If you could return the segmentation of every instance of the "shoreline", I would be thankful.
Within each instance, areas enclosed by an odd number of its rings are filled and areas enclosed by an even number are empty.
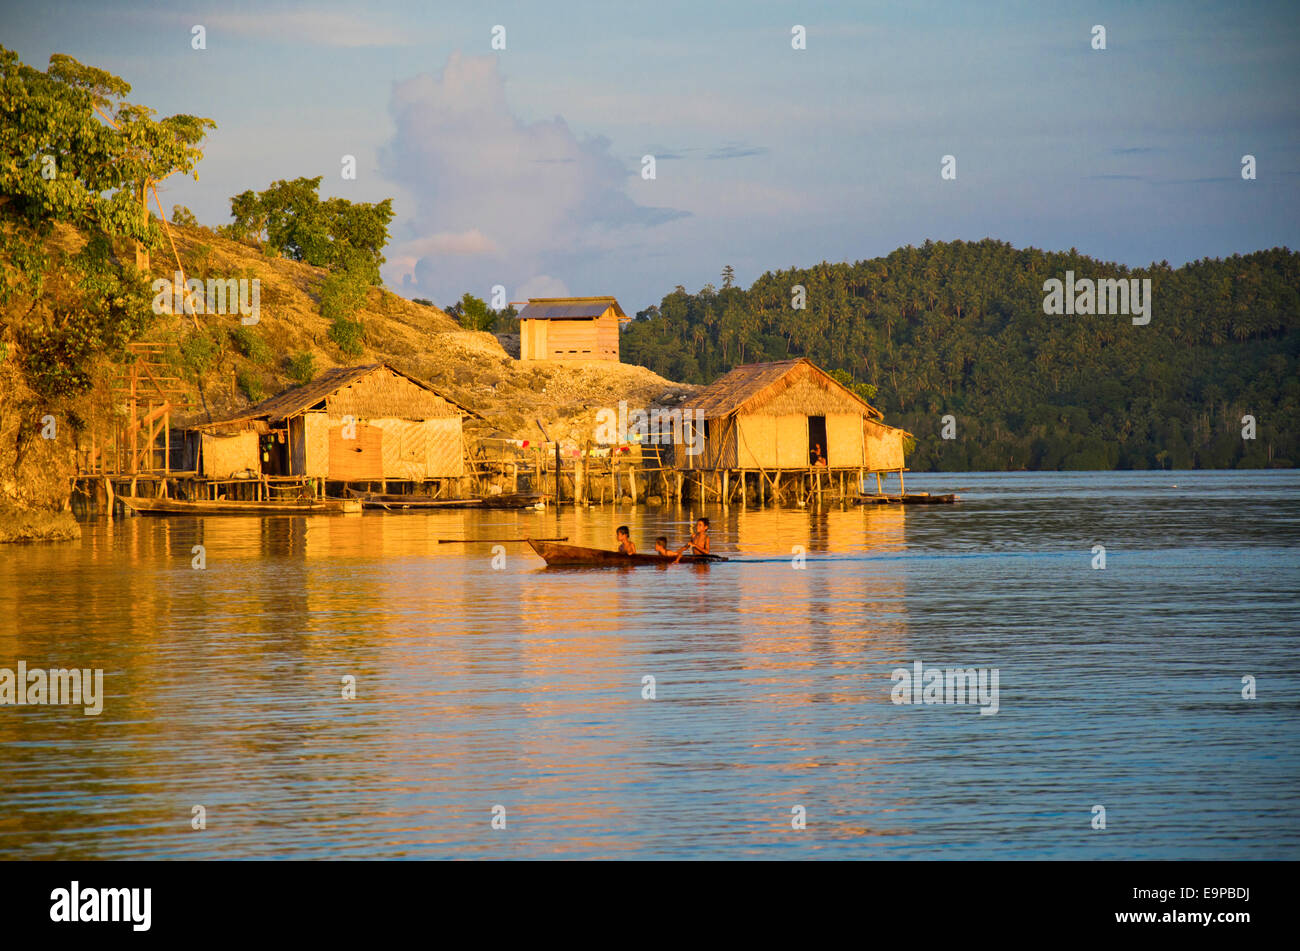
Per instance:
[[[52,511],[36,509],[29,510],[3,506],[0,510],[0,543],[36,543],[80,540],[82,533],[81,526],[70,511]]]

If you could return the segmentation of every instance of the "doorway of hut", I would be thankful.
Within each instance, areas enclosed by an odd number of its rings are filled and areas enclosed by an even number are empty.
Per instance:
[[[828,456],[826,421],[825,416],[808,416],[808,462],[810,466],[821,464],[826,464]]]
[[[283,429],[264,434],[259,437],[259,456],[261,464],[261,471],[262,475],[277,476],[289,474],[287,433]]]

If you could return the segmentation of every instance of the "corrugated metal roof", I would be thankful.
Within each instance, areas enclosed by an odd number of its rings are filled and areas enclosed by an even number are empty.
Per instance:
[[[619,320],[631,320],[622,310],[616,299],[610,295],[603,297],[541,298],[530,298],[527,304],[518,314],[519,320],[534,319],[587,319],[599,317],[612,306]]]
[[[706,419],[728,416],[759,397],[797,368],[805,367],[826,384],[841,391],[849,398],[861,404],[867,416],[882,420],[883,414],[856,394],[844,387],[806,358],[738,366],[698,393],[683,408],[691,410],[702,410]]]
[[[425,382],[383,363],[346,367],[337,367],[327,371],[313,381],[290,389],[267,399],[253,407],[228,417],[196,425],[193,429],[222,428],[255,420],[264,420],[275,425],[316,405],[338,390],[381,368],[385,368],[427,390],[471,416],[482,418],[479,414],[463,406]]]

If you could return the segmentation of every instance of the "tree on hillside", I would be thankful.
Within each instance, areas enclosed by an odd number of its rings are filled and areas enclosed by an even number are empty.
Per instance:
[[[143,270],[161,235],[147,204],[156,183],[177,172],[191,173],[202,155],[198,147],[213,121],[184,114],[156,120],[151,110],[122,101],[132,88],[123,79],[58,54],[44,73],[21,62],[15,53],[0,46],[0,394],[0,482],[5,495],[22,496],[23,503],[58,503],[53,487],[68,485],[52,473],[71,464],[66,437],[42,440],[42,415],[53,415],[61,433],[75,433],[82,422],[74,399],[92,387],[98,367],[117,356],[152,320]],[[85,243],[76,251],[50,250],[49,239],[57,224],[73,227]],[[121,260],[114,245],[125,240],[135,246],[135,265]],[[42,472],[39,479],[24,475],[34,468]]]
[[[248,190],[231,198],[232,223],[222,229],[234,239],[258,244],[275,254],[331,270],[350,269],[365,275],[369,283],[380,284],[379,269],[385,259],[382,252],[389,239],[388,228],[393,216],[392,198],[374,204],[356,203],[340,198],[320,199],[317,193],[323,177],[276,181],[261,193]]]
[[[149,267],[149,247],[157,242],[157,234],[150,220],[149,199],[157,184],[176,172],[191,173],[204,154],[197,146],[215,124],[211,119],[181,114],[155,121],[153,109],[121,101],[132,89],[129,84],[101,69],[87,66],[68,56],[57,54],[51,56],[48,77],[89,96],[93,110],[117,133],[109,138],[114,146],[113,160],[124,189],[138,202],[135,213],[139,216],[139,235],[135,240],[137,270],[147,271]]]
[[[140,269],[148,266],[148,248],[161,238],[145,203],[153,184],[176,172],[191,172],[202,155],[197,146],[213,122],[185,114],[154,121],[152,110],[121,101],[131,86],[116,76],[56,53],[45,73],[23,64],[12,51],[0,49],[0,252],[0,304],[18,308],[4,321],[30,384],[43,398],[52,399],[84,390],[90,385],[89,364],[96,356],[113,353],[144,328],[149,316]],[[88,239],[83,249],[52,266],[43,243],[58,222],[78,228]],[[136,247],[136,269],[120,265],[113,253],[114,239],[129,239]]]
[[[466,329],[502,334],[519,333],[518,310],[511,304],[499,311],[492,310],[485,301],[466,292],[461,299],[448,307],[444,311]]]
[[[1300,416],[1300,253],[1281,248],[1173,267],[1165,263],[1132,269],[1070,251],[1047,252],[988,239],[980,242],[928,242],[870,260],[767,272],[746,289],[707,286],[693,295],[679,285],[654,308],[641,312],[621,335],[622,356],[673,379],[706,384],[741,363],[807,356],[849,384],[878,387],[872,403],[919,438],[908,464],[918,469],[1268,466],[1300,464],[1300,433],[1283,422]],[[1044,280],[1064,277],[1068,269],[1078,278],[1150,280],[1155,314],[1148,326],[1134,326],[1126,315],[1045,316]],[[943,415],[958,421],[956,439],[937,438]],[[1253,441],[1240,435],[1245,415],[1256,417],[1260,433]],[[791,307],[791,287],[806,288],[806,308]]]
[[[460,299],[444,311],[459,323],[464,328],[470,330],[491,332],[497,318],[497,314],[489,308],[485,301],[467,292]]]

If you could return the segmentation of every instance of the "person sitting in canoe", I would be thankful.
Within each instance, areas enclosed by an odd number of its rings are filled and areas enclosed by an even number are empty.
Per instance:
[[[655,553],[661,556],[670,557],[675,553],[667,548],[667,537],[661,535],[656,538],[655,543]]]
[[[676,561],[680,561],[682,557],[689,549],[692,556],[705,555],[710,554],[709,534],[709,518],[701,517],[696,521],[694,532],[689,543],[678,550]]]
[[[627,526],[619,526],[616,530],[616,538],[618,542],[617,552],[626,555],[632,555],[636,554],[636,548],[634,544],[631,540],[629,530]]]

